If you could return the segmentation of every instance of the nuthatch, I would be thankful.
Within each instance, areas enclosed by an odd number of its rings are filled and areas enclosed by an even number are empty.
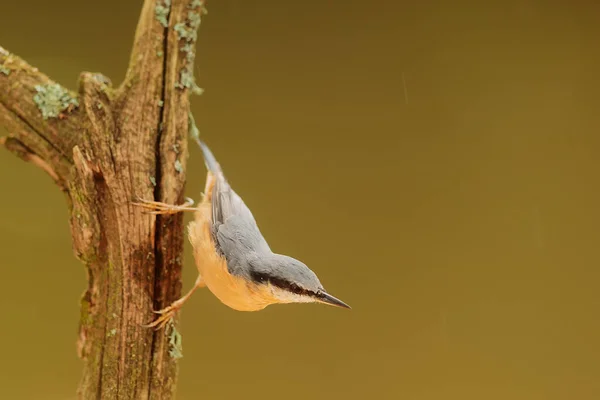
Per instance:
[[[210,149],[198,138],[194,137],[202,150],[208,172],[202,201],[194,208],[192,200],[183,205],[170,205],[158,202],[141,200],[140,205],[154,214],[170,214],[186,211],[195,211],[195,218],[188,226],[188,236],[194,250],[194,257],[199,274],[194,286],[188,293],[157,313],[162,315],[148,326],[160,328],[166,324],[197,288],[206,286],[223,303],[233,309],[241,311],[259,311],[272,304],[283,303],[300,303],[317,302],[345,308],[350,308],[347,304],[327,293],[315,273],[303,263],[293,258],[272,252],[268,244],[262,235],[250,210],[241,198],[230,186]]]

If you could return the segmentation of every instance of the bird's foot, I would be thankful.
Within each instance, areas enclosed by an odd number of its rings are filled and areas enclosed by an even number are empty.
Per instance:
[[[205,283],[202,278],[200,274],[199,274],[196,280],[195,284],[189,292],[185,295],[177,300],[173,302],[168,306],[160,310],[153,312],[160,315],[156,320],[144,326],[144,327],[153,328],[157,330],[163,327],[170,322],[172,323],[173,317],[175,314],[199,287],[205,286]]]
[[[152,322],[143,326],[147,328],[153,328],[156,330],[163,328],[167,323],[172,322],[173,318],[175,314],[181,307],[183,303],[181,299],[174,302],[170,305],[160,310],[153,312],[160,315]]]
[[[140,199],[142,198],[138,198],[138,202],[133,202],[134,205],[144,208],[144,212],[155,215],[175,214],[180,212],[189,211],[195,211],[198,210],[194,207],[192,207],[194,203],[193,199],[187,197],[185,203],[181,205],[173,205],[155,201]]]

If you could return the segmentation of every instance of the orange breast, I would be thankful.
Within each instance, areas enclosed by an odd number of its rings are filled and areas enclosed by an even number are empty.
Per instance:
[[[195,220],[188,225],[188,231],[189,239],[193,246],[195,262],[202,279],[211,292],[223,303],[233,309],[241,311],[258,311],[269,305],[277,302],[271,291],[266,285],[257,285],[243,278],[230,274],[227,267],[226,260],[217,253],[210,230],[211,224],[211,207],[208,202],[204,202],[199,205],[195,215]]]

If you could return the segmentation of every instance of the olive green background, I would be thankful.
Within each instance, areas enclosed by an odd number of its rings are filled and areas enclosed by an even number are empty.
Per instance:
[[[600,399],[600,188],[600,56],[600,5],[590,1],[337,1],[212,0],[200,30],[196,76],[206,94],[193,98],[193,110],[202,135],[212,148],[235,189],[247,201],[273,250],[300,258],[316,271],[327,289],[354,307],[349,311],[318,305],[271,306],[259,313],[241,313],[226,308],[206,290],[198,291],[182,311],[183,353],[177,399],[347,399],[465,400]],[[72,254],[65,199],[43,172],[0,150],[0,303],[3,311],[0,329],[0,397],[8,399],[73,399],[81,365],[76,355],[79,298],[86,285],[84,269]],[[103,72],[116,83],[123,79],[141,1],[10,1],[0,4],[0,43],[73,90],[81,70]],[[187,193],[198,200],[205,173],[199,150],[191,148]],[[196,273],[187,242],[183,290],[191,287]]]

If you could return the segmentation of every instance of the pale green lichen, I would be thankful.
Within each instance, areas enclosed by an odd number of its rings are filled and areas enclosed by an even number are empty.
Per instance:
[[[190,43],[186,43],[181,47],[181,51],[185,52],[186,54],[186,59],[190,60],[190,57],[193,58],[193,52],[194,48],[192,44]],[[190,55],[191,53],[191,57]]]
[[[183,357],[182,348],[182,337],[180,333],[176,329],[172,320],[170,320],[168,325],[168,329],[165,330],[165,336],[168,332],[169,340],[169,355],[174,359],[179,359]]]
[[[39,85],[35,86],[36,92],[33,99],[36,104],[42,113],[43,118],[45,119],[58,117],[63,111],[79,106],[78,100],[70,95],[68,91],[58,84],[52,83],[53,84]]]
[[[150,176],[149,179],[152,185],[156,187],[157,184],[156,179],[154,176]]]
[[[201,24],[201,14],[193,11],[189,11],[188,14],[188,18],[190,26],[190,27],[196,31],[200,26]]]
[[[176,88],[183,89],[187,88],[194,94],[201,95],[204,91],[196,84],[194,76],[193,66],[195,55],[194,47],[197,39],[197,31],[201,24],[201,14],[206,12],[203,1],[199,0],[191,3],[189,8],[196,8],[201,7],[200,12],[194,11],[188,11],[188,13],[186,21],[175,24],[174,29],[177,33],[180,40],[185,40],[180,49],[185,54],[186,62],[183,68],[180,72],[180,79],[175,85]]]
[[[107,334],[108,337],[112,337],[113,336],[117,333],[117,329],[115,328],[114,328],[110,330]]]
[[[193,61],[188,63],[180,73],[180,78],[179,82],[176,82],[175,87],[180,89],[189,88],[193,94],[197,95],[201,95],[204,93],[204,89],[200,87],[196,84],[195,79],[192,68],[193,64]]]
[[[182,173],[183,169],[181,162],[178,160],[176,160],[174,164],[174,166],[175,170],[179,173]]]
[[[11,69],[10,69],[4,65],[0,65],[0,73],[1,73],[7,76],[11,73]]]
[[[156,54],[157,54],[157,57],[161,58],[164,54],[162,50],[158,50]]]
[[[157,20],[163,27],[167,28],[168,26],[168,17],[170,12],[171,0],[164,0],[162,4],[158,1],[155,7],[155,16]]]
[[[164,103],[164,101],[160,99],[159,99],[157,103],[159,107],[163,107]]]
[[[181,71],[179,84],[178,88],[190,88],[194,86],[195,84],[195,79],[193,74],[191,73],[186,69],[185,69]]]
[[[197,38],[197,33],[193,28],[186,26],[188,25],[184,22],[180,22],[176,24],[175,23],[174,30],[177,32],[179,39],[183,39],[189,42],[194,42]]]
[[[101,74],[97,73],[95,74],[93,74],[93,78],[98,82],[99,82],[104,85],[110,85],[110,79]]]
[[[188,132],[193,139],[199,140],[200,136],[200,133],[195,122],[195,120],[191,111],[188,111]]]

